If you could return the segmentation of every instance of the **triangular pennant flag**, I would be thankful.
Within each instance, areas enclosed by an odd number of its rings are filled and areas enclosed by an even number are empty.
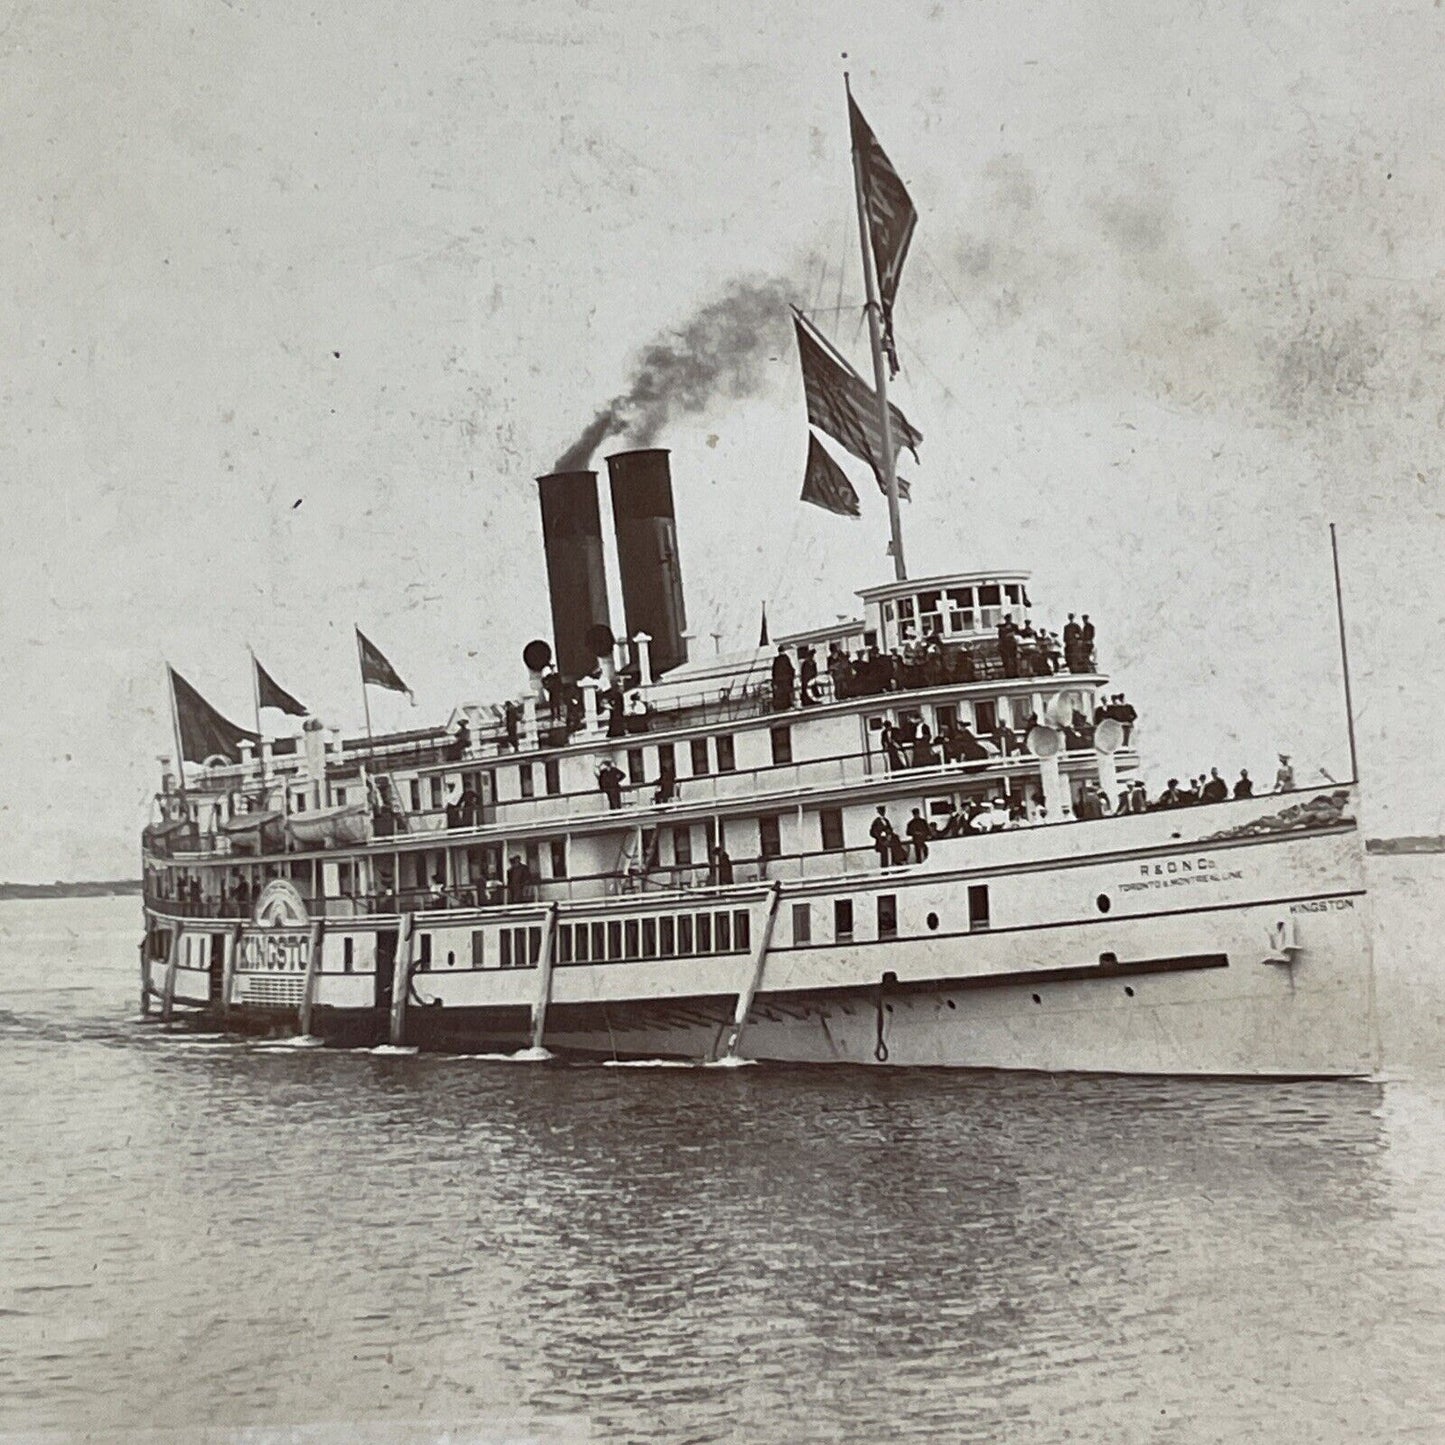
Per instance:
[[[794,315],[809,422],[873,468],[881,490],[886,492],[884,452],[876,393],[795,309]],[[923,437],[891,403],[889,412],[896,448],[907,447],[915,455]],[[904,484],[899,483],[899,496],[909,495]]]
[[[413,697],[412,690],[404,683],[390,663],[377,647],[357,628],[356,632],[363,685],[372,685]]]
[[[850,480],[814,435],[810,433],[808,454],[801,500],[838,515],[858,518],[861,514],[859,498]]]
[[[761,622],[759,642],[759,647],[766,647],[770,645],[770,638],[765,603],[763,603],[761,613]]]
[[[305,717],[309,715],[309,709],[277,684],[253,654],[253,664],[255,668],[256,688],[258,709],[272,708],[293,716]]]
[[[240,745],[244,740],[256,745],[257,735],[234,724],[202,697],[200,693],[173,668],[168,667],[175,708],[182,760],[200,763],[211,757],[220,756],[237,763],[241,761]]]
[[[888,355],[891,375],[897,375],[898,365],[894,343],[892,314],[899,278],[917,220],[916,211],[898,175],[850,94],[849,99],[850,127],[854,152],[858,156],[864,202],[883,315],[884,347]]]

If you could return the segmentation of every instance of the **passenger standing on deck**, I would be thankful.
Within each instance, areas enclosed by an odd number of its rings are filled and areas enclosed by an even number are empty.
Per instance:
[[[1206,803],[1218,803],[1226,800],[1228,796],[1228,788],[1216,768],[1211,770],[1209,779],[1204,785],[1201,795],[1201,800]]]
[[[1018,677],[1018,665],[1019,647],[1017,629],[1011,617],[1006,616],[998,623],[998,649],[1005,676],[1010,677]]]
[[[598,786],[607,798],[609,808],[615,810],[622,806],[621,787],[624,775],[611,759],[605,759],[597,770]]]
[[[1295,785],[1294,774],[1289,755],[1279,754],[1280,767],[1277,772],[1274,789],[1275,794],[1293,791]]]
[[[1071,612],[1063,630],[1063,639],[1066,669],[1072,673],[1082,672],[1084,668],[1080,665],[1079,654],[1081,629],[1075,619],[1075,615]]]
[[[893,846],[896,840],[896,834],[887,816],[885,805],[877,805],[877,815],[870,826],[870,835],[875,850],[878,854],[880,867],[885,869],[890,866]]]
[[[709,876],[710,883],[720,886],[728,886],[734,882],[734,871],[731,857],[720,843],[710,850],[711,866]]]
[[[921,863],[927,859],[929,851],[930,828],[918,808],[914,808],[910,819],[906,827],[906,834],[913,847],[916,862]]]
[[[529,901],[532,895],[534,881],[530,869],[520,856],[515,854],[510,857],[507,875],[507,902],[514,904]]]
[[[521,712],[517,704],[511,700],[507,700],[504,704],[504,728],[508,743],[514,752],[519,750],[519,736]]]
[[[794,667],[785,647],[780,644],[777,654],[773,660],[771,675],[773,710],[786,710],[792,708],[795,674]]]
[[[1235,799],[1247,798],[1253,796],[1253,784],[1246,770],[1241,770],[1240,776],[1233,789],[1233,795]]]
[[[880,737],[880,742],[888,762],[890,769],[897,770],[906,766],[898,733],[891,720],[885,720]]]
[[[1095,670],[1095,629],[1087,614],[1083,614],[1080,632],[1080,648],[1084,664],[1084,670],[1091,671]]]
[[[813,686],[818,676],[818,667],[813,649],[805,646],[801,651],[800,685],[799,689],[801,706],[807,707],[815,705],[817,700]]]

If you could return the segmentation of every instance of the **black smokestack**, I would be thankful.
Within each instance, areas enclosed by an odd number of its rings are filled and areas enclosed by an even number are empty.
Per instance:
[[[725,294],[705,305],[677,330],[660,335],[642,351],[627,390],[602,407],[555,465],[555,472],[573,471],[586,466],[598,447],[608,438],[625,433],[640,447],[647,448],[674,415],[700,413],[717,397],[743,399],[759,393],[764,375],[763,364],[768,357],[782,354],[788,343],[787,323],[790,288],[782,279],[745,279],[735,282]]]
[[[622,452],[607,458],[628,637],[644,632],[651,637],[650,654],[653,674],[658,677],[687,660],[685,607],[679,562],[668,452],[659,448]]]
[[[590,627],[610,624],[596,473],[592,471],[573,471],[538,478],[544,544],[558,672],[571,679],[586,677],[596,665],[596,656],[586,640]]]

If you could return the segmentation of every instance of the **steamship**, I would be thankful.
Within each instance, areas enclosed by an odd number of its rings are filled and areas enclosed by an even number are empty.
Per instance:
[[[1098,713],[1112,686],[1091,649],[1073,645],[1061,660],[1018,645],[1044,594],[1026,571],[994,568],[910,580],[903,566],[893,434],[916,437],[886,399],[887,300],[907,246],[907,198],[849,99],[875,387],[818,352],[836,379],[808,384],[809,422],[873,462],[889,501],[894,578],[859,590],[855,617],[724,655],[690,656],[669,452],[626,449],[606,458],[625,636],[613,637],[598,472],[561,470],[538,480],[553,639],[529,644],[513,697],[458,705],[444,725],[395,734],[344,737],[308,717],[299,740],[240,737],[201,760],[180,736],[145,834],[141,999],[165,1020],[300,1036],[338,1045],[594,1060],[740,1061],[1276,1077],[1369,1075],[1378,1060],[1357,784],[1099,816],[1094,799],[1139,775],[1138,731]],[[809,499],[850,511],[849,483],[833,470]],[[370,678],[363,648],[363,679],[400,685],[383,659]]]

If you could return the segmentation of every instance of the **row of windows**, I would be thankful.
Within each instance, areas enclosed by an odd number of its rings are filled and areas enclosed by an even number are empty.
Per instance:
[[[559,964],[679,957],[749,951],[751,916],[745,909],[588,923],[558,925],[556,959]]]
[[[990,927],[990,902],[988,884],[970,886],[968,893],[968,922],[971,931],[984,931]],[[878,939],[892,939],[898,936],[897,894],[883,894],[876,897],[876,926]],[[836,941],[847,942],[853,940],[855,921],[854,903],[852,899],[836,899],[833,904],[833,936]],[[795,946],[813,942],[813,912],[811,903],[796,903],[792,910],[792,936]],[[930,913],[927,919],[930,929],[938,927],[938,915]]]
[[[750,949],[751,918],[746,909],[556,925],[555,959],[559,964],[688,957],[719,953],[744,952]],[[504,969],[535,966],[541,958],[542,932],[540,925],[499,929],[497,966]],[[424,972],[434,967],[432,934],[422,933],[417,936],[416,967]],[[487,968],[485,929],[471,932],[471,968]],[[458,962],[454,951],[448,951],[444,967],[455,968]],[[351,970],[350,939],[346,940],[346,972]]]

